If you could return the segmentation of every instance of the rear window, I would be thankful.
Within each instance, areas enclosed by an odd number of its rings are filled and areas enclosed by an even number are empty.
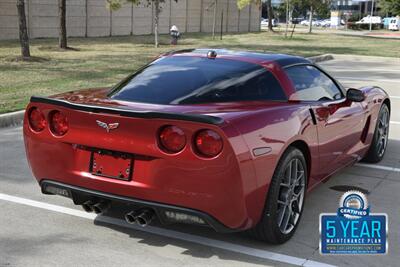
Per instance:
[[[223,59],[212,59],[196,57],[177,56],[175,57],[166,57],[157,60],[124,81],[111,92],[110,97],[114,99],[127,101],[160,104],[194,104],[218,102],[228,102],[258,100],[286,100],[286,97],[279,83],[272,74],[264,68],[258,65],[245,62]]]

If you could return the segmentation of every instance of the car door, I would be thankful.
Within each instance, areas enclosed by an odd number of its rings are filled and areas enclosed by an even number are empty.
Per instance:
[[[353,102],[346,99],[344,90],[336,81],[316,66],[310,65],[300,65],[290,67],[286,69],[287,74],[292,82],[295,90],[288,100],[301,101],[307,101],[310,105],[310,110],[313,114],[317,125],[319,149],[319,177],[323,178],[334,172],[339,168],[343,166],[351,163],[358,158],[357,151],[357,145],[360,141],[365,124],[366,111],[360,103]]]

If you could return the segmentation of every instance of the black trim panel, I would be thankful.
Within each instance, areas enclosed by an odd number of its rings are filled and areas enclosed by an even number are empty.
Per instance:
[[[151,208],[155,211],[158,217],[162,223],[167,223],[164,215],[163,211],[179,212],[191,215],[196,216],[202,219],[211,227],[218,232],[224,233],[228,233],[242,231],[241,229],[233,229],[226,226],[210,215],[200,211],[192,209],[176,206],[143,200],[126,197],[93,190],[66,184],[50,180],[42,180],[40,184],[43,194],[55,194],[51,192],[45,190],[47,186],[52,186],[61,189],[67,190],[69,194],[62,194],[62,196],[74,199],[74,195],[78,194],[82,195],[86,195],[90,197],[98,198],[117,202],[135,206],[142,208],[142,207]]]
[[[309,110],[312,120],[313,124],[316,125],[317,125],[317,122],[315,114],[313,109],[311,107]]]
[[[88,112],[99,113],[104,113],[115,114],[126,117],[140,118],[153,119],[165,119],[176,120],[189,121],[210,124],[219,125],[225,122],[222,118],[207,115],[195,114],[171,113],[156,112],[150,111],[135,111],[126,109],[122,109],[109,107],[104,107],[92,105],[80,104],[69,102],[65,100],[57,99],[53,98],[41,97],[32,96],[30,100],[33,103],[42,103],[60,106],[67,108]]]

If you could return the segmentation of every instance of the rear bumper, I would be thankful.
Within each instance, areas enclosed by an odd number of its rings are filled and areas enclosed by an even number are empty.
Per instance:
[[[43,194],[55,194],[70,198],[74,201],[75,204],[79,205],[88,199],[93,198],[115,202],[139,208],[149,208],[154,210],[161,223],[166,224],[179,221],[169,219],[166,215],[166,212],[170,212],[193,216],[199,218],[205,222],[205,224],[199,224],[213,228],[216,232],[227,233],[240,231],[240,229],[233,229],[226,226],[210,215],[203,212],[192,209],[160,203],[125,197],[79,187],[66,184],[50,180],[42,180],[40,183],[41,189]]]
[[[36,179],[41,185],[43,181],[50,180],[61,184],[117,196],[122,196],[127,199],[149,201],[149,203],[162,203],[176,207],[183,207],[206,214],[215,219],[227,228],[244,230],[253,227],[259,220],[263,209],[265,192],[263,187],[258,187],[251,154],[236,129],[228,124],[221,127],[196,121],[179,120],[170,118],[156,119],[147,119],[77,110],[67,107],[35,102],[30,104],[27,109],[35,106],[48,118],[55,109],[68,115],[70,129],[66,135],[61,137],[53,135],[48,127],[39,133],[30,129],[26,112],[23,129],[26,153],[29,164]],[[157,144],[157,133],[162,125],[176,125],[185,131],[188,140],[192,140],[195,133],[201,129],[212,129],[225,138],[224,148],[221,154],[211,159],[199,157],[193,150],[192,141],[188,143],[182,151],[176,154],[168,154],[162,151]],[[134,158],[131,179],[118,179],[93,173],[93,149],[128,154]],[[96,125],[96,119],[105,122],[118,122],[121,127],[109,133]],[[114,166],[113,171],[123,171],[120,166]]]

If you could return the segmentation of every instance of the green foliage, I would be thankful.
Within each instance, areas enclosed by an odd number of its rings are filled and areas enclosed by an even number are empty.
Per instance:
[[[281,3],[280,5],[276,6],[273,7],[274,13],[278,17],[282,16],[286,14],[286,3]]]
[[[400,15],[400,0],[380,0],[378,3],[383,12],[391,14],[393,16]]]
[[[261,0],[237,0],[237,5],[239,9],[242,9],[247,6],[253,3],[255,3],[259,5],[261,4]]]
[[[294,10],[293,14],[295,17],[307,14],[307,12],[312,8],[313,9],[315,14],[316,14],[320,17],[329,17],[330,13],[330,10],[331,0],[291,0],[291,6],[292,4]]]

